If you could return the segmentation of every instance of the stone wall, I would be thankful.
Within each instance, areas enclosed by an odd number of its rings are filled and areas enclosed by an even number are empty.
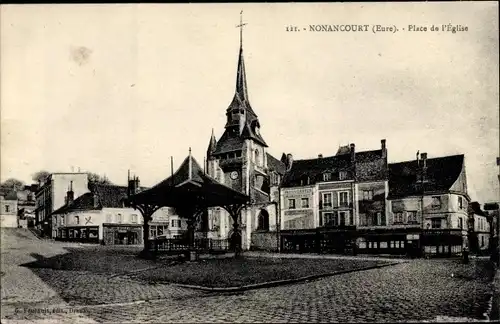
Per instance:
[[[251,243],[250,250],[278,251],[277,250],[277,233],[274,231],[270,232],[253,232],[251,235]]]

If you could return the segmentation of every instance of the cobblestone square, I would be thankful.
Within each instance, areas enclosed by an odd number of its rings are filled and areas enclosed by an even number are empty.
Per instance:
[[[233,293],[215,293],[182,288],[171,284],[148,284],[137,280],[126,272],[151,267],[149,263],[129,265],[123,255],[128,253],[119,249],[115,255],[108,248],[93,246],[71,245],[28,238],[11,237],[2,235],[2,323],[19,320],[28,321],[52,321],[68,323],[79,322],[254,322],[352,322],[433,321],[438,318],[447,319],[465,318],[478,321],[487,319],[493,290],[492,280],[494,272],[485,259],[473,259],[470,264],[464,265],[458,260],[436,259],[432,260],[418,259],[387,267],[343,274],[306,282]],[[48,257],[66,253],[72,249],[88,249],[94,252],[96,261],[106,259],[117,266],[116,273],[87,269],[62,270],[45,268],[28,268],[22,265],[35,260],[33,256]],[[17,244],[12,244],[8,239],[15,239]]]

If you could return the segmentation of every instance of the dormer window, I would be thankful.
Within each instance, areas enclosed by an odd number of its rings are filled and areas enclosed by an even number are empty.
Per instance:
[[[260,135],[259,127],[255,127],[255,131],[256,135]]]
[[[347,172],[345,171],[340,171],[339,174],[339,180],[346,180],[347,178]]]
[[[323,173],[323,181],[331,181],[331,173],[327,172],[325,173]]]

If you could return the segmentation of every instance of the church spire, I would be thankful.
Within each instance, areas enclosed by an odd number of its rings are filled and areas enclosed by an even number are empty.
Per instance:
[[[209,143],[207,150],[207,159],[210,159],[213,152],[216,148],[216,144],[217,144],[216,138],[214,134],[214,130],[212,127],[212,132]]]
[[[248,102],[248,95],[247,90],[246,75],[243,54],[243,48],[242,44],[243,32],[243,27],[248,24],[243,23],[242,16],[243,10],[240,13],[240,24],[236,26],[240,28],[240,45],[238,65],[237,71],[236,90],[236,94],[239,95],[240,100]]]

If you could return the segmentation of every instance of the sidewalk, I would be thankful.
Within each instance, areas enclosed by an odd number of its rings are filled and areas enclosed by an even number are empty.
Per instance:
[[[241,256],[254,257],[281,258],[293,258],[316,259],[334,259],[357,260],[372,260],[377,261],[400,262],[406,262],[410,260],[405,258],[363,255],[352,256],[346,255],[322,254],[302,253],[304,254],[284,253],[269,252],[257,251],[245,251]]]

